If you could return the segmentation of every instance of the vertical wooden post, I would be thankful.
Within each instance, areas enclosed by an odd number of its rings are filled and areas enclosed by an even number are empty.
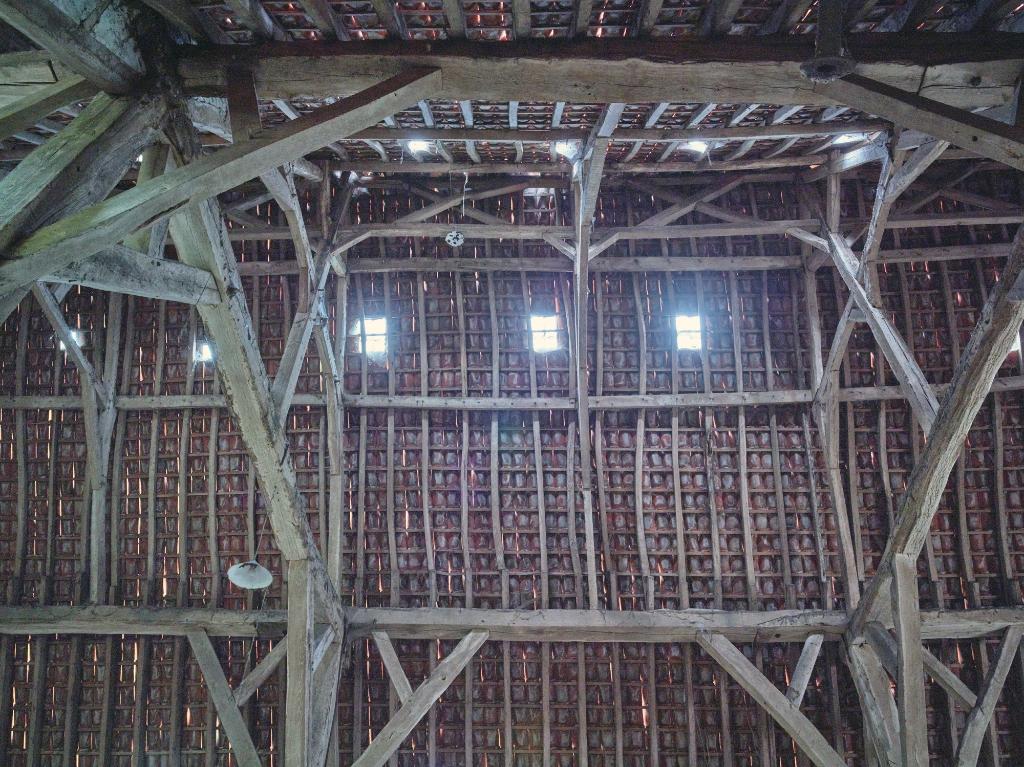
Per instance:
[[[286,700],[285,767],[307,767],[310,745],[310,714],[312,671],[310,664],[313,617],[313,593],[307,560],[288,560],[288,630],[286,638],[287,646],[287,683]]]

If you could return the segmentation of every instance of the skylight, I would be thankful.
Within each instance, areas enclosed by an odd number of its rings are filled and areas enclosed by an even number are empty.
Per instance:
[[[84,338],[83,331],[79,329],[71,329],[70,334],[73,341],[79,347],[83,346]],[[59,345],[60,350],[64,351],[68,350],[64,342],[60,340]]]
[[[193,352],[193,361],[196,363],[208,363],[212,362],[214,358],[212,345],[208,342],[202,341],[204,342],[196,342]]]
[[[537,352],[547,352],[559,349],[558,319],[555,315],[530,315],[530,326],[533,350]]]
[[[571,160],[575,157],[578,149],[578,145],[575,141],[563,140],[555,141],[554,149],[555,153]]]
[[[854,143],[863,140],[864,136],[859,134],[843,134],[836,137],[833,142],[836,145],[845,145]]]
[[[675,319],[675,325],[677,341],[677,348],[681,350],[698,350],[702,348],[702,344],[701,323],[699,315],[677,315]]]
[[[365,323],[366,351],[369,355],[381,355],[387,352],[387,318],[366,318]],[[356,353],[363,353],[362,338],[363,332],[362,321],[357,320],[354,324],[350,334],[356,338]]]

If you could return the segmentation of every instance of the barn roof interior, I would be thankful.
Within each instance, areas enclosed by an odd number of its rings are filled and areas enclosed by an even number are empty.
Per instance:
[[[1010,0],[0,0],[0,765],[15,767],[340,767],[662,767],[1015,765],[1024,764],[1024,368],[1020,331],[1024,313],[1024,104],[1024,4]]]

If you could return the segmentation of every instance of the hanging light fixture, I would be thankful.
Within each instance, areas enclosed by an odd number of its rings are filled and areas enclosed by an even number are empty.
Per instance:
[[[254,590],[266,589],[274,580],[271,572],[254,559],[235,564],[227,572],[227,576],[230,582],[243,589]]]

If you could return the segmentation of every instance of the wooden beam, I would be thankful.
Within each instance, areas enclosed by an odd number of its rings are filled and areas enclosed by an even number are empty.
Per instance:
[[[281,662],[285,660],[287,649],[287,641],[277,641],[269,653],[260,660],[232,691],[235,702],[238,707],[243,706],[256,691],[276,670]]]
[[[977,696],[938,658],[926,648],[922,646],[921,654],[925,673],[944,689],[960,707],[969,712],[977,703]],[[894,678],[898,676],[897,661],[897,644],[891,633],[878,623],[870,621],[865,628],[865,636],[871,644],[885,668]]]
[[[824,638],[823,634],[812,634],[806,639],[786,692],[786,698],[794,707],[799,708],[812,675]]]
[[[820,227],[820,221],[816,218],[764,220],[738,214],[722,216],[723,209],[716,208],[720,216],[733,219],[724,223],[700,224],[668,224],[659,226],[605,227],[592,229],[594,242],[603,252],[605,239],[628,240],[689,239],[775,235],[790,235],[819,247],[825,241],[812,233]],[[885,230],[900,230],[904,229],[1015,225],[1021,221],[1022,213],[1015,209],[996,212],[985,211],[965,212],[954,215],[928,214],[903,215],[890,218],[884,224]],[[460,224],[459,229],[468,240],[507,239],[541,240],[550,242],[552,238],[570,240],[575,233],[573,228],[565,225],[531,224],[515,224],[498,219],[492,224]],[[413,222],[370,223],[347,227],[339,233],[346,239],[424,237],[439,238],[452,229],[450,223]],[[253,226],[233,228],[228,235],[231,241],[275,240],[292,239],[292,230],[286,226]],[[868,221],[854,220],[843,226],[857,232],[863,230]],[[262,265],[250,267],[254,269],[270,269],[282,267]],[[967,246],[949,246],[961,252],[967,253]],[[630,263],[629,257],[616,257],[626,263]],[[700,205],[696,208],[702,212],[710,209]],[[313,245],[319,245],[319,239],[313,238]]]
[[[208,635],[202,631],[192,631],[187,634],[195,659],[201,670],[211,699],[214,705],[221,724],[227,736],[236,760],[241,767],[259,767],[262,763],[251,736],[227,681],[214,647]]]
[[[144,67],[132,31],[138,14],[122,0],[84,0],[78,3],[67,0],[33,0],[29,3],[4,0],[0,4],[0,18],[60,60],[68,67],[101,89],[113,93],[126,93],[144,74]]]
[[[1005,681],[1014,660],[1024,632],[1020,627],[1010,627],[1006,632],[1000,645],[996,661],[989,669],[978,695],[977,703],[968,715],[955,758],[956,767],[973,767],[977,764],[984,738],[987,732]]]
[[[741,651],[722,635],[702,632],[697,635],[696,641],[755,701],[765,709],[796,743],[804,754],[818,767],[845,767],[846,762],[829,744],[813,724],[788,700],[786,696],[751,663]]]
[[[59,266],[113,244],[137,229],[169,215],[183,206],[218,194],[332,141],[375,123],[415,101],[430,95],[438,84],[439,74],[433,71],[419,69],[409,71],[360,93],[262,134],[259,138],[226,147],[215,154],[203,157],[40,230],[10,251],[0,267],[0,290],[26,283]]]
[[[822,634],[825,641],[841,641],[848,620],[845,611],[810,610],[754,611],[727,611],[704,609],[641,611],[548,609],[544,610],[517,610],[478,608],[343,608],[343,613],[350,638],[369,638],[373,631],[384,631],[393,639],[456,639],[475,629],[487,630],[494,641],[692,643],[699,632],[708,631],[724,636],[735,642],[803,642],[811,634]],[[252,611],[206,608],[155,608],[94,605],[90,606],[0,607],[0,635],[69,634],[123,634],[131,636],[181,636],[198,629],[214,636],[282,638],[287,625],[287,612],[275,608]],[[972,639],[999,633],[1011,626],[1024,626],[1024,608],[988,608],[984,609],[921,611],[922,639]],[[317,610],[316,623],[326,623],[326,616]]]
[[[312,667],[312,645],[314,621],[314,594],[308,561],[303,559],[290,559],[287,564],[287,578],[288,596],[287,607],[288,629],[285,640],[287,663],[285,720],[286,728],[284,762],[287,767],[307,767],[311,745]]]
[[[399,699],[400,703],[404,705],[413,694],[412,688],[402,666],[392,643],[386,632],[374,631],[372,637],[377,647],[394,689]]]
[[[307,519],[304,502],[299,495],[284,433],[277,426],[279,422],[263,360],[256,345],[251,318],[219,208],[216,203],[206,200],[171,216],[170,231],[180,260],[189,265],[210,270],[221,292],[221,302],[214,305],[199,305],[199,313],[216,346],[218,370],[262,490],[268,499],[267,508],[275,538],[286,560],[308,560],[308,574],[334,627],[340,636],[344,630],[337,595],[315,543]],[[190,131],[183,136],[173,135],[172,145],[182,162],[195,152],[194,137]]]
[[[853,616],[851,631],[855,636],[862,632],[864,623],[878,610],[880,594],[887,584],[896,554],[907,554],[915,559],[920,553],[951,470],[961,453],[964,440],[976,415],[989,391],[996,374],[1014,343],[1024,317],[1024,302],[1010,300],[1009,295],[1024,270],[1024,229],[1018,231],[1000,279],[984,304],[975,329],[957,364],[950,388],[943,399],[925,447],[909,478],[895,526],[892,530],[877,570]]]
[[[847,645],[847,661],[861,704],[867,739],[877,757],[876,761],[881,765],[899,765],[901,761],[896,707],[891,690],[891,683],[877,655],[871,646],[863,642]]]
[[[596,545],[593,524],[594,507],[591,456],[590,391],[588,338],[590,282],[589,268],[592,219],[584,214],[586,202],[586,182],[580,174],[573,172],[573,219],[575,234],[575,258],[573,288],[573,325],[571,334],[573,349],[570,356],[574,369],[576,397],[577,432],[579,436],[581,483],[585,524],[585,543],[587,554],[587,582],[588,604],[594,609],[599,603],[597,576]]]
[[[895,558],[892,584],[893,606],[893,620],[896,631],[897,653],[896,698],[899,721],[900,748],[902,763],[905,767],[926,767],[928,760],[927,718],[923,673],[921,634],[916,557],[901,555]]]
[[[800,34],[770,39],[746,37],[725,40],[653,39],[631,40],[585,38],[576,40],[522,40],[500,46],[463,40],[374,42],[354,48],[322,42],[262,45],[256,56],[253,73],[263,99],[346,95],[384,79],[411,65],[442,68],[444,79],[435,96],[440,99],[506,102],[520,100],[577,103],[754,103],[822,105],[842,103],[836,96],[816,91],[812,83],[801,76],[798,66],[813,55],[813,41]],[[849,49],[862,75],[906,91],[917,91],[961,108],[1000,106],[1012,98],[1024,45],[1012,34],[991,33],[984,35],[946,35],[942,47],[929,40],[905,40],[896,51],[887,35],[850,35]],[[223,65],[238,54],[231,45],[209,51],[182,50],[178,69],[188,94],[224,95]]]
[[[166,102],[161,99],[116,97],[100,94],[61,132],[59,140],[48,142],[34,151],[0,182],[0,249],[9,252],[11,244],[26,233],[106,197],[143,149],[156,139],[156,127],[166,111]]]
[[[45,282],[79,285],[105,291],[172,301],[187,304],[212,304],[220,302],[220,294],[213,277],[209,272],[174,261],[150,256],[120,245],[115,245],[81,261],[75,261],[43,278]]]
[[[95,95],[97,87],[79,76],[72,76],[44,87],[0,109],[0,140],[6,139],[16,132],[21,131],[34,125],[58,109],[71,103],[88,99]]]
[[[476,630],[467,634],[412,694],[377,735],[359,758],[353,763],[353,767],[382,767],[403,741],[466,666],[488,638],[488,631]]]
[[[881,116],[898,124],[921,131],[926,134],[1018,169],[1024,169],[1024,129],[933,100],[910,90],[892,86],[861,75],[850,75],[831,84],[816,86],[820,92],[832,95],[839,101],[864,112]]]
[[[872,303],[865,288],[857,278],[858,261],[843,236],[829,231],[828,241],[834,264],[850,291],[851,298],[859,309],[863,318],[867,322],[912,405],[915,414],[925,433],[929,434],[939,408],[938,403],[927,380],[906,344],[881,310]]]

